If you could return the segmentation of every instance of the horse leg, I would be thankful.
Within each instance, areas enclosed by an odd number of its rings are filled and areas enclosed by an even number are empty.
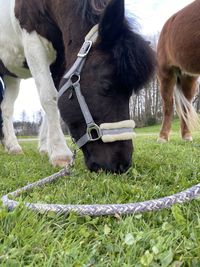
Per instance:
[[[173,93],[174,87],[176,83],[176,78],[172,70],[170,71],[163,71],[158,73],[158,77],[160,84],[160,89],[161,95],[163,102],[163,120],[162,125],[159,136],[158,141],[159,142],[163,143],[168,141],[171,128],[171,123],[173,115]]]
[[[187,107],[188,105],[188,115],[186,112],[185,115],[186,119],[183,118],[183,116],[179,116],[181,117],[181,131],[182,139],[186,141],[192,141],[192,136],[190,130],[191,129],[197,127],[198,122],[198,118],[194,109],[192,106],[192,100],[194,96],[197,91],[197,77],[186,75],[182,75],[180,78],[181,89],[184,96],[188,102]],[[182,111],[185,112],[185,110]]]
[[[47,141],[48,125],[46,115],[44,115],[42,121],[42,122],[39,133],[39,143],[38,148],[40,153],[43,154],[48,154]]]
[[[55,58],[52,58],[49,48],[49,44],[43,38],[39,36],[34,31],[30,34],[23,30],[23,41],[25,54],[28,65],[31,72],[35,81],[38,91],[41,103],[46,115],[48,126],[47,138],[48,152],[51,163],[55,166],[65,166],[71,163],[73,159],[73,155],[66,143],[64,135],[62,131],[59,119],[59,113],[57,105],[57,91],[54,84],[50,71],[50,65]]]
[[[2,111],[3,127],[3,141],[2,141],[7,151],[12,154],[18,154],[22,153],[22,149],[19,144],[16,137],[12,121],[14,108],[14,103],[18,95],[19,91],[20,79],[15,78],[6,76],[4,78],[5,87],[6,87],[4,94],[4,97],[1,106]]]

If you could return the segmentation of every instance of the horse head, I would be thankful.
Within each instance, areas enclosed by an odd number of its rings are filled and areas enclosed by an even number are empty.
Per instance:
[[[124,0],[111,0],[99,17],[98,26],[98,36],[88,54],[83,66],[81,67],[80,80],[79,84],[88,108],[95,124],[99,128],[100,125],[107,123],[112,129],[114,124],[118,128],[128,120],[130,119],[129,112],[129,99],[133,92],[137,93],[150,78],[154,70],[155,60],[154,53],[147,42],[138,34],[131,30],[125,17]],[[114,138],[108,142],[104,142],[101,138],[95,138],[99,134],[97,129],[95,128],[93,133],[89,133],[93,136],[94,141],[84,143],[81,147],[87,167],[93,171],[102,170],[120,173],[125,171],[131,166],[133,149],[132,140],[126,137],[127,133],[125,133],[123,138]],[[87,125],[77,95],[69,85],[69,89],[64,92],[59,99],[58,103],[61,115],[68,127],[71,135],[76,142],[87,133]]]

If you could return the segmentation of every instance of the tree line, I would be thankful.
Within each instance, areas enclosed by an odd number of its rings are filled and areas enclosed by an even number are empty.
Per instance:
[[[23,110],[20,116],[20,118],[19,120],[15,120],[13,123],[16,135],[19,136],[36,136],[40,133],[39,132],[43,117],[43,111],[41,110],[33,114],[33,117],[31,121],[25,110]],[[61,125],[63,132],[67,134],[68,132],[67,126],[65,124],[61,119]]]

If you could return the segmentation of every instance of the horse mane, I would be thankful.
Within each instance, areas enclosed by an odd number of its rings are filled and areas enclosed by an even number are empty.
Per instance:
[[[125,24],[124,33],[118,41],[116,45],[113,50],[113,60],[115,63],[118,80],[119,85],[123,86],[124,92],[130,94],[134,93],[138,93],[140,89],[142,89],[152,76],[154,72],[156,63],[155,56],[155,51],[151,47],[148,42],[142,36],[136,32],[132,31],[132,30],[128,24]]]
[[[111,0],[77,0],[78,10],[81,14],[82,19],[87,21],[87,23],[92,24],[92,25],[98,23],[100,18],[100,16],[109,2]]]
[[[115,63],[118,80],[119,85],[124,88],[124,92],[131,95],[133,91],[136,93],[145,85],[145,82],[149,80],[153,73],[155,68],[155,55],[149,44],[143,37],[138,34],[138,25],[133,16],[129,18],[126,17],[122,31],[121,36],[113,47],[112,46],[113,62]],[[102,14],[104,10],[110,1],[111,0],[77,0],[78,9],[80,13],[83,20],[92,25],[99,23]],[[109,43],[107,48],[106,44],[103,48],[106,51],[110,50]],[[112,16],[107,19],[112,21]]]

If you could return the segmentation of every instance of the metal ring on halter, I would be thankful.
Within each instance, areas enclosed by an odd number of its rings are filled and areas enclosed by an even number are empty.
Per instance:
[[[87,129],[87,133],[89,137],[89,140],[92,141],[96,141],[100,139],[101,139],[102,135],[102,133],[100,127],[98,125],[94,123],[95,124],[88,125]],[[95,133],[96,137],[93,136],[93,131],[95,131]]]
[[[73,86],[74,85],[75,85],[79,83],[80,81],[80,74],[77,72],[73,73],[70,77],[70,80]],[[75,81],[73,81],[73,78],[75,78]]]

